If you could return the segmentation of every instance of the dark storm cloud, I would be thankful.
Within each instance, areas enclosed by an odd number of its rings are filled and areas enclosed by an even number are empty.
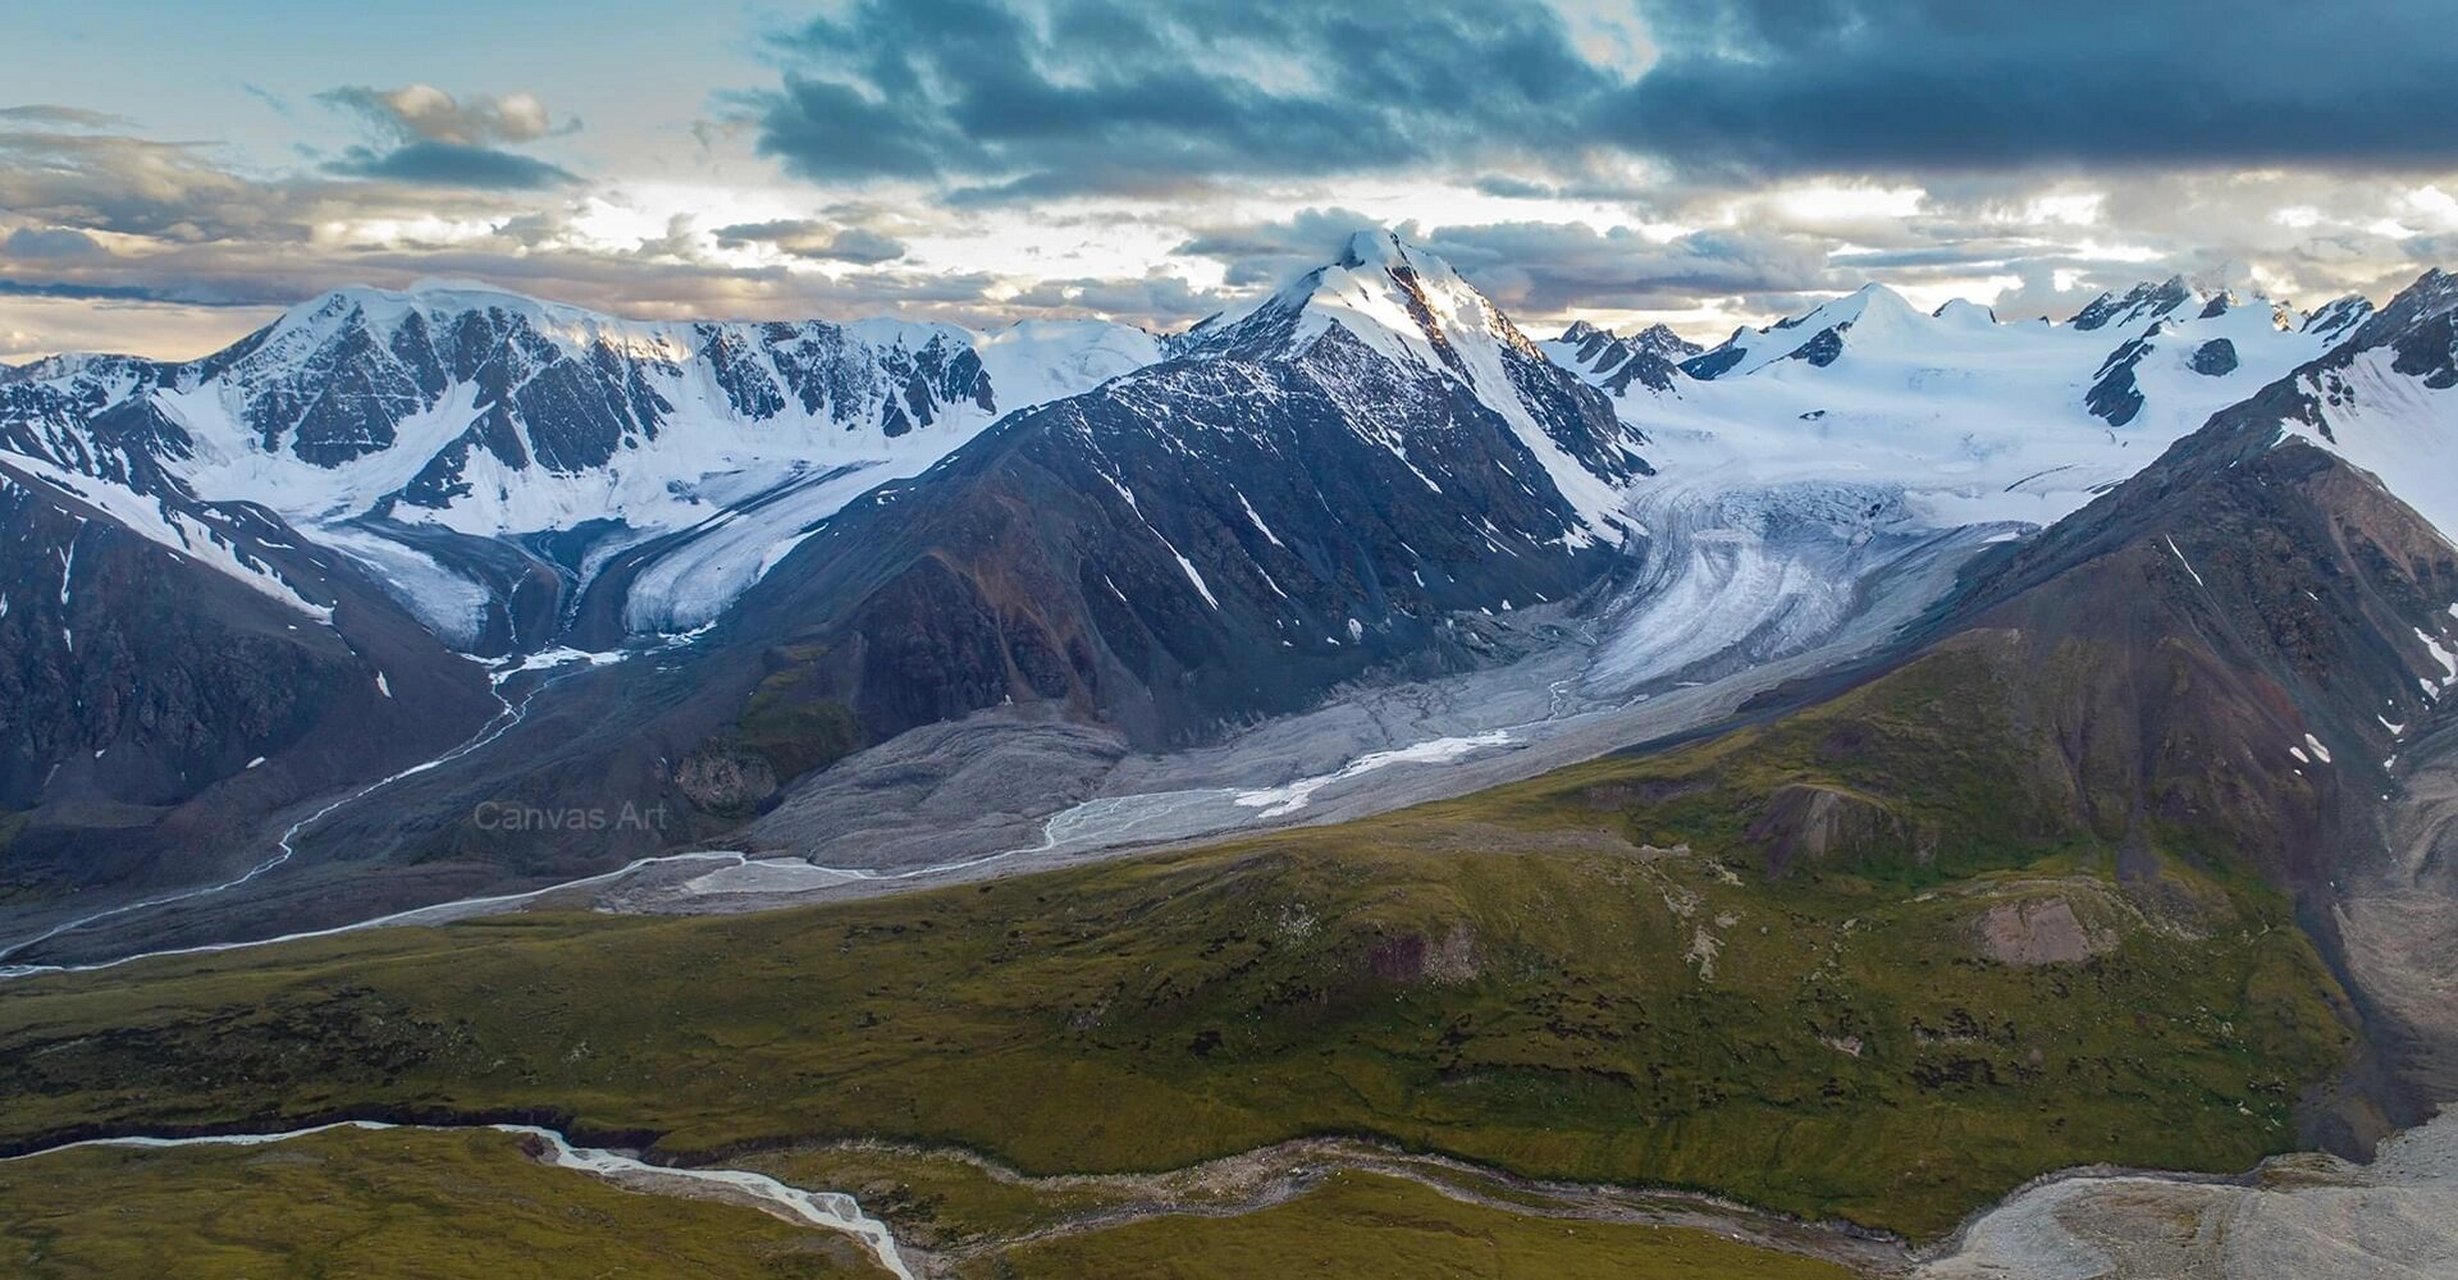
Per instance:
[[[384,179],[413,184],[496,190],[536,190],[575,183],[578,177],[553,164],[505,151],[456,143],[421,140],[386,150],[358,147],[325,166],[327,171],[341,176]]]
[[[1977,238],[1924,246],[1877,250],[1839,250],[1830,259],[1836,267],[1857,271],[1984,268],[2035,257],[2043,250],[2038,243]]]
[[[1472,188],[1483,194],[1504,198],[1538,200],[1555,198],[1560,194],[1559,189],[1551,184],[1503,174],[1490,174],[1475,178]]]
[[[1280,284],[1331,259],[1352,233],[1375,226],[1375,221],[1363,214],[1337,207],[1303,210],[1284,220],[1203,228],[1171,251],[1178,256],[1210,258],[1223,265],[1226,284],[1233,288]],[[1416,227],[1402,228],[1403,235],[1414,235]]]
[[[89,260],[108,256],[108,251],[89,235],[75,229],[21,227],[0,238],[0,256],[22,260]]]
[[[2320,8],[2292,3],[2145,3],[2134,0],[1645,0],[1641,9],[1663,56],[1647,74],[1597,103],[1593,117],[1599,136],[1703,170],[1835,172],[2014,167],[2056,163],[2219,166],[2282,163],[2356,166],[2441,164],[2458,158],[2458,49],[2446,0],[2352,0]]]
[[[162,290],[142,285],[99,285],[52,281],[27,281],[0,277],[0,296],[63,299],[82,301],[193,301],[185,298],[172,298]]]
[[[1779,230],[1709,228],[1658,241],[1622,227],[1604,231],[1576,223],[1515,222],[1474,225],[1396,228],[1404,238],[1446,259],[1505,309],[1547,317],[1581,309],[1682,309],[1715,299],[1798,295],[1835,286],[1827,267],[1827,241]],[[1280,283],[1330,259],[1349,233],[1373,223],[1362,215],[1336,208],[1305,210],[1286,220],[1204,230],[1173,252],[1221,262],[1230,286]]]
[[[919,179],[958,189],[973,204],[1085,193],[1155,195],[1236,178],[1294,178],[1504,162],[1474,180],[1488,194],[1537,198],[1577,188],[1601,152],[1667,162],[1697,179],[1741,181],[1766,172],[1895,173],[2103,164],[2406,166],[2458,161],[2458,53],[2445,0],[2355,0],[2323,10],[2266,0],[2243,4],[2103,0],[1642,0],[1571,7],[1635,14],[1656,47],[1653,65],[1604,66],[1586,56],[1570,23],[1544,0],[1440,0],[1408,6],[1360,6],[1349,0],[1260,0],[1238,5],[1160,6],[1113,0],[861,0],[777,40],[783,84],[742,98],[764,151],[811,180]]]
[[[572,184],[579,179],[556,165],[504,149],[505,145],[527,143],[578,127],[569,123],[557,128],[543,103],[533,94],[455,96],[428,85],[414,84],[392,90],[350,85],[317,94],[317,101],[357,116],[383,140],[376,145],[353,147],[324,168],[340,176],[384,179],[413,184],[495,190],[536,190]]]
[[[866,228],[842,226],[815,220],[791,219],[720,227],[711,234],[721,247],[736,247],[756,243],[769,244],[791,256],[808,260],[872,265],[899,260],[907,254],[907,246],[890,235]]]
[[[1266,4],[1162,6],[1116,0],[858,0],[840,17],[822,18],[777,41],[786,64],[783,86],[744,99],[758,125],[760,148],[812,180],[925,179],[974,188],[974,199],[1042,197],[1087,192],[1148,194],[1223,177],[1380,171],[1546,140],[1616,81],[1578,55],[1558,14],[1529,0],[1431,0],[1408,6],[1360,6],[1348,0],[1281,0]]]
[[[1682,309],[1736,297],[1796,296],[1834,286],[1824,241],[1772,229],[1708,228],[1658,241],[1622,227],[1602,232],[1581,224],[1519,222],[1434,228],[1423,235],[1426,246],[1446,258],[1505,308],[1537,317],[1583,309]]]
[[[1008,305],[1063,316],[1098,316],[1159,331],[1174,330],[1232,305],[1236,299],[1192,286],[1182,277],[1156,273],[1141,277],[1046,279],[1006,299]]]

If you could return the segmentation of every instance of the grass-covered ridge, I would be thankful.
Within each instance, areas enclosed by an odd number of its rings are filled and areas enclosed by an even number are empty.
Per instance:
[[[1289,832],[1218,849],[844,905],[733,918],[623,919],[531,916],[361,935],[13,984],[0,994],[0,1138],[21,1140],[74,1128],[256,1123],[342,1112],[556,1110],[586,1129],[655,1131],[667,1155],[709,1155],[808,1138],[875,1136],[974,1147],[1033,1173],[1167,1169],[1310,1133],[1371,1133],[1544,1177],[1690,1185],[1779,1209],[1928,1234],[2040,1171],[2094,1161],[2231,1171],[2292,1144],[2292,1100],[2344,1053],[2339,994],[2276,894],[2228,867],[2163,853],[2156,882],[2116,881],[2114,839],[2076,799],[2093,775],[2042,767],[2031,729],[2008,714],[1988,655],[1949,650],[1808,714],[1659,756],[1599,761],[1510,788],[1347,826]],[[2058,917],[2087,945],[2056,964],[1992,960],[1985,929]]]
[[[1344,1172],[1297,1201],[1245,1216],[1163,1218],[1022,1246],[957,1270],[967,1280],[1234,1280],[1273,1276],[1397,1276],[1475,1280],[1681,1280],[1713,1276],[1747,1276],[1759,1280],[1846,1280],[1852,1273],[1839,1265],[1762,1251],[1705,1232],[1630,1224],[1566,1222],[1460,1203],[1406,1180]]]
[[[851,1239],[788,1224],[750,1207],[630,1192],[531,1160],[514,1136],[497,1132],[353,1131],[344,1129],[257,1147],[187,1147],[155,1150],[83,1149],[0,1163],[0,1272],[33,1280],[175,1276],[188,1280],[268,1280],[273,1277],[396,1276],[435,1280],[493,1280],[507,1276],[688,1276],[719,1280],[848,1280],[887,1276]]]

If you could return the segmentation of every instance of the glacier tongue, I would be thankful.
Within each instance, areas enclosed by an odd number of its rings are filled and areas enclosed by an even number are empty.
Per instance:
[[[1859,612],[1871,582],[1933,540],[1934,532],[1907,518],[1901,489],[1883,485],[1801,481],[1760,487],[1721,488],[1710,484],[1667,484],[1644,489],[1633,511],[1651,531],[1642,568],[1605,616],[1603,633],[1582,685],[1591,698],[1631,694],[1666,681],[1704,681],[1803,652],[1826,640]]]
[[[2173,281],[2096,303],[2085,324],[2001,323],[1983,307],[1949,304],[1926,316],[1887,289],[1874,285],[1690,359],[1659,385],[1614,376],[1615,364],[1596,361],[1611,335],[1575,330],[1547,348],[1556,360],[1612,392],[1619,414],[1647,434],[1657,473],[1629,486],[1630,514],[1651,533],[1643,566],[1607,615],[1607,631],[1584,681],[1599,696],[1714,676],[1808,648],[1853,615],[1873,582],[1947,530],[1994,538],[2053,523],[2150,463],[2173,441],[2324,351],[2331,333],[2284,325],[2267,305],[2221,306]],[[2123,351],[2128,390],[2139,402],[2121,427],[2095,416],[2090,390]],[[2235,364],[2196,358],[2214,343],[2225,344]]]

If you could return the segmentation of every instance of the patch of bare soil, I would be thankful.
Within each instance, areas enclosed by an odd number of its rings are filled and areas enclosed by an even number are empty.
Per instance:
[[[2112,932],[2085,925],[2068,898],[2058,897],[2000,903],[1986,911],[1977,922],[1978,944],[1983,955],[2001,963],[2027,967],[2078,963],[2114,949],[2117,939]]]

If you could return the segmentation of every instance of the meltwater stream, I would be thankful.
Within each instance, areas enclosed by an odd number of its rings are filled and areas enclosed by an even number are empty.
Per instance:
[[[570,891],[614,884],[652,868],[703,863],[715,865],[680,886],[688,894],[771,892],[818,889],[851,882],[895,882],[933,879],[1008,860],[1217,834],[1297,812],[1322,788],[1395,765],[1451,763],[1480,750],[1512,744],[1513,734],[1497,730],[1362,755],[1338,770],[1270,788],[1214,788],[1096,798],[1048,816],[1036,843],[938,864],[892,870],[825,867],[795,858],[756,859],[738,851],[697,851],[645,857],[606,872],[523,891],[436,903],[346,924],[267,937],[147,951],[100,961],[61,965],[0,965],[0,981],[46,974],[99,971],[149,959],[216,954],[401,925],[433,925],[510,910]],[[232,882],[83,917],[0,952],[0,958],[87,924],[146,907],[190,900],[239,886],[289,857],[289,838],[319,818],[393,781],[450,762],[501,735],[499,730],[335,802],[289,829],[280,855]],[[544,684],[517,705],[523,713]]]
[[[687,894],[775,893],[821,889],[852,882],[886,883],[933,879],[1011,860],[1191,839],[1224,834],[1300,812],[1323,789],[1399,764],[1451,764],[1481,750],[1511,745],[1519,741],[1509,729],[1498,729],[1472,735],[1448,737],[1361,755],[1339,769],[1267,788],[1214,787],[1096,797],[1048,816],[1036,843],[924,866],[883,869],[829,867],[795,858],[743,859],[699,876],[679,886]]]
[[[239,889],[290,861],[295,854],[295,841],[305,830],[334,813],[400,781],[444,767],[490,745],[524,721],[534,701],[549,688],[592,667],[605,665],[631,655],[591,653],[566,649],[531,655],[517,664],[503,666],[490,674],[490,689],[501,708],[476,734],[441,754],[343,794],[289,825],[276,840],[274,853],[241,874],[225,881],[143,899],[61,922],[36,935],[0,947],[0,963],[34,946],[103,922],[147,910],[190,902]],[[516,702],[503,696],[501,686],[517,674],[567,667],[577,663],[585,664],[541,680]],[[60,971],[61,966],[0,964],[0,980],[36,973]],[[270,942],[334,933],[420,914],[414,911],[356,925],[264,940]],[[229,949],[227,943],[146,954],[182,954]]]
[[[530,1125],[494,1124],[481,1126],[397,1125],[371,1121],[347,1121],[279,1132],[170,1138],[137,1136],[83,1140],[6,1158],[19,1161],[80,1148],[164,1149],[197,1146],[248,1146],[267,1145],[340,1129],[452,1131],[473,1127],[536,1138],[546,1144],[552,1165],[586,1173],[638,1191],[642,1182],[670,1179],[727,1189],[788,1220],[855,1236],[881,1265],[901,1280],[915,1280],[887,1225],[865,1214],[853,1196],[833,1192],[816,1192],[794,1187],[762,1174],[732,1169],[698,1169],[655,1165],[612,1150],[577,1146],[558,1131]]]

